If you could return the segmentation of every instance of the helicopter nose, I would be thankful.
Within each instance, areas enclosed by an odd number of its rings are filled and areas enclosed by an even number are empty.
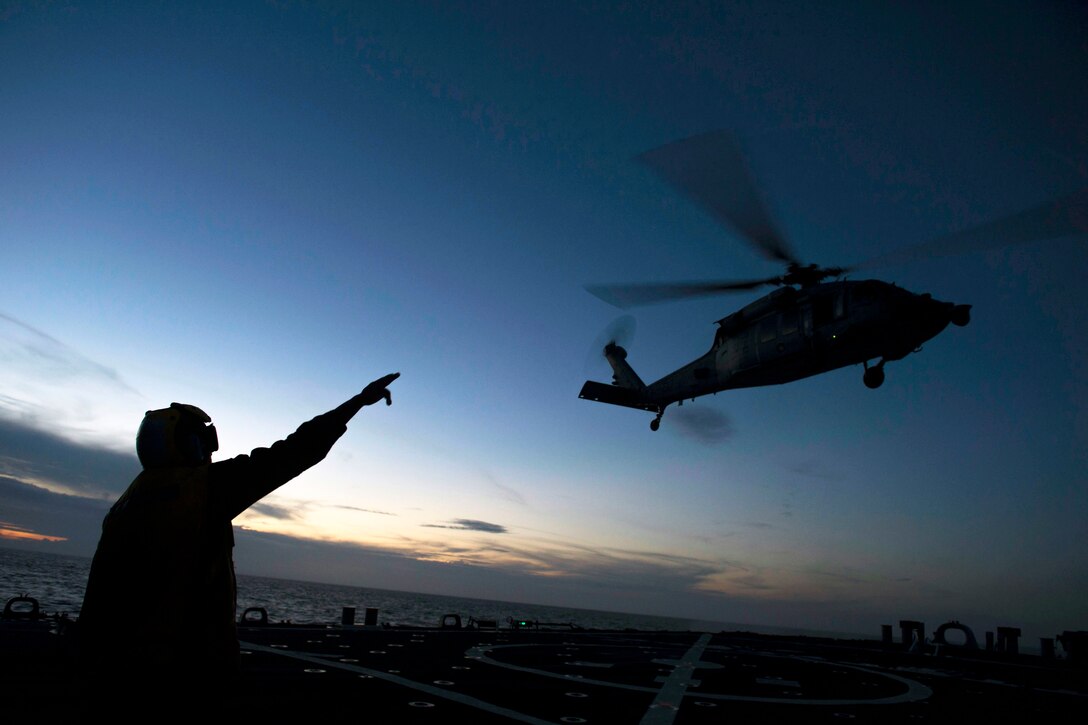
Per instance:
[[[969,320],[970,305],[959,305],[934,299],[928,294],[916,295],[912,308],[917,330],[923,340],[927,340],[941,332],[950,322],[960,326],[966,325]]]
[[[963,304],[955,305],[954,304],[951,315],[951,321],[954,325],[962,327],[967,325],[970,321],[970,315],[971,305]]]

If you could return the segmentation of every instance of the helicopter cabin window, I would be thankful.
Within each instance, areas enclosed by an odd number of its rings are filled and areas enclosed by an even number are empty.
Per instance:
[[[772,316],[763,320],[760,324],[760,342],[767,342],[775,339],[777,335],[777,317]]]

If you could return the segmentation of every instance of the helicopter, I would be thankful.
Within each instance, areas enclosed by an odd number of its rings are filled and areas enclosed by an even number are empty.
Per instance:
[[[872,390],[885,383],[885,366],[916,352],[950,325],[967,326],[972,305],[938,300],[928,293],[914,293],[884,280],[847,280],[849,272],[906,261],[918,256],[949,255],[1088,232],[1088,189],[1010,216],[849,267],[824,267],[800,262],[783,234],[777,229],[731,132],[714,131],[680,140],[642,154],[639,159],[665,181],[679,189],[768,259],[785,265],[784,273],[767,278],[741,281],[696,281],[660,284],[615,284],[586,286],[587,291],[611,305],[622,308],[770,287],[778,288],[718,321],[711,348],[703,355],[647,386],[627,361],[627,352],[613,335],[601,350],[613,373],[611,385],[587,379],[578,395],[582,399],[655,412],[649,428],[657,432],[667,406],[725,390],[783,384],[853,365],[863,365],[863,383]]]

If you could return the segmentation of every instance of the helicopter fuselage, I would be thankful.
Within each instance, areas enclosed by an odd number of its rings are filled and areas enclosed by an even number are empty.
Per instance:
[[[866,385],[876,388],[884,381],[883,364],[901,359],[941,332],[950,323],[967,325],[970,306],[934,300],[929,294],[916,294],[889,283],[876,280],[824,282],[799,288],[787,286],[774,291],[717,322],[718,328],[709,352],[649,385],[644,385],[626,361],[626,350],[613,344],[603,351],[614,371],[612,386],[587,381],[579,397],[658,412],[658,419],[668,404],[730,389],[783,384],[850,365],[864,364]],[[868,362],[879,361],[871,368]]]
[[[587,291],[605,302],[620,308],[752,290],[772,285],[776,290],[719,321],[712,348],[694,361],[646,386],[626,361],[626,351],[613,341],[603,351],[614,373],[612,385],[586,380],[579,397],[658,413],[650,428],[657,430],[664,410],[670,404],[725,390],[782,384],[856,364],[864,365],[863,383],[871,389],[882,385],[886,363],[900,360],[940,333],[948,324],[967,325],[971,306],[944,302],[877,280],[845,280],[844,275],[881,264],[902,263],[918,256],[958,254],[1026,242],[1085,235],[1088,190],[1084,189],[998,219],[933,238],[927,242],[848,267],[803,263],[774,221],[736,138],[728,131],[712,131],[680,139],[639,155],[640,161],[770,261],[786,266],[782,274],[754,279],[717,279],[586,286]]]

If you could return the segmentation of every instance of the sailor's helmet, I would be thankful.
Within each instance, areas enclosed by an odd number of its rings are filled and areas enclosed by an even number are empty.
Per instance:
[[[138,458],[145,469],[185,466],[196,466],[209,462],[212,453],[218,449],[218,439],[216,429],[207,413],[196,406],[174,402],[167,408],[147,411],[138,431],[136,445]]]

